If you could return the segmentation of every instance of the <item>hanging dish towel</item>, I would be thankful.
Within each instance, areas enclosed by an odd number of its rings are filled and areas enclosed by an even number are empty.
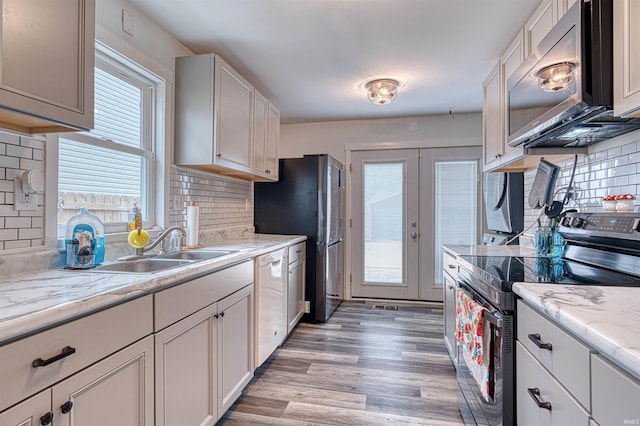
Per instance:
[[[490,355],[488,337],[490,333],[490,326],[484,319],[484,308],[465,294],[462,290],[458,289],[456,296],[456,331],[457,339],[463,348],[463,357],[468,367],[480,388],[483,397],[487,403],[492,394],[489,384],[489,367]]]

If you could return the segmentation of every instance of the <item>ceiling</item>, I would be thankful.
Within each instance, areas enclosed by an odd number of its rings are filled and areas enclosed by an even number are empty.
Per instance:
[[[508,44],[541,0],[143,0],[128,1],[157,22],[195,53],[217,53],[246,78],[280,109],[282,124],[304,122],[446,114],[482,111],[482,82]],[[368,101],[362,84],[372,79],[385,77],[400,80],[403,84],[395,101],[387,105],[374,105]]]

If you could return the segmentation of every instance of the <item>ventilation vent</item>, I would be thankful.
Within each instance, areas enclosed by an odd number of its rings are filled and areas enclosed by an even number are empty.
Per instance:
[[[373,309],[386,310],[398,310],[398,306],[394,305],[373,305]]]

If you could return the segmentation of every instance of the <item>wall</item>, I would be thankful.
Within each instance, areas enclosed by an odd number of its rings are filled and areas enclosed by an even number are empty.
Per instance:
[[[279,155],[283,158],[301,157],[305,154],[314,154],[327,153],[344,163],[346,162],[345,146],[353,147],[377,145],[382,147],[396,144],[408,147],[475,146],[482,145],[481,134],[481,114],[463,114],[383,119],[339,121],[281,125]]]
[[[606,195],[624,194],[629,193],[640,197],[640,130],[589,147],[589,154],[585,156],[579,156],[574,181],[574,187],[576,191],[576,198],[569,201],[565,208],[576,208],[580,211],[587,212],[593,212],[602,211],[602,197]],[[574,160],[556,164],[561,167],[560,174],[555,186],[557,194],[554,199],[562,200],[570,180]],[[535,223],[542,210],[535,210],[528,207],[527,199],[535,176],[536,171],[532,170],[525,173],[525,226]],[[525,235],[522,244],[532,245],[532,239],[535,225]],[[543,215],[541,220],[544,225],[547,218]],[[640,202],[636,200],[636,212]]]
[[[253,183],[228,177],[172,166],[171,170],[170,193],[171,206],[170,213],[170,225],[186,226],[186,207],[189,201],[195,201],[200,208],[200,215],[199,224],[201,230],[222,230],[241,227],[251,231],[253,227]]]
[[[43,218],[44,214],[43,197],[38,195],[38,206],[36,211],[14,211],[14,177],[21,175],[25,170],[44,170],[44,164],[45,144],[42,140],[0,132],[0,250],[41,246],[43,238]]]

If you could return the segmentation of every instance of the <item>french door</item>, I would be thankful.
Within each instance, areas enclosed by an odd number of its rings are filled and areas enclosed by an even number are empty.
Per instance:
[[[442,301],[442,244],[477,244],[479,237],[479,174],[478,165],[481,154],[479,147],[463,148],[444,148],[352,151],[351,179],[352,191],[351,208],[352,268],[351,297],[438,301]]]

